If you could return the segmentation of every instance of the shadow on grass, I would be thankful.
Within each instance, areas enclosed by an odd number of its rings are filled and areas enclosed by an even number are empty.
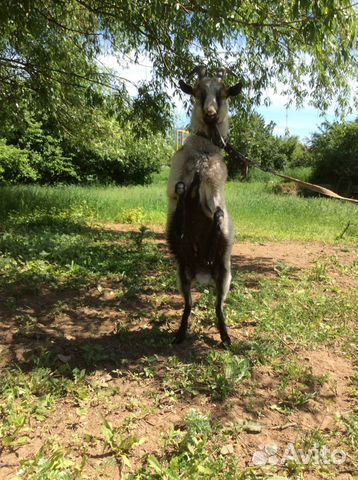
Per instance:
[[[29,219],[14,221],[0,239],[0,252],[10,261],[3,277],[0,294],[5,299],[0,309],[0,322],[7,331],[8,361],[17,363],[21,368],[28,369],[41,365],[52,369],[77,368],[90,372],[99,369],[110,371],[121,369],[140,371],[147,358],[156,355],[164,357],[176,356],[187,363],[196,363],[206,358],[209,349],[220,346],[207,334],[191,335],[182,346],[174,347],[171,343],[181,315],[182,303],[176,292],[174,271],[165,246],[163,233],[131,228],[124,232],[111,229],[103,229],[73,220],[53,219],[38,217],[32,223]],[[272,265],[264,264],[260,258],[255,263],[241,256],[233,259],[235,268],[263,275],[272,274]],[[162,305],[159,300],[164,294],[169,298]],[[247,355],[242,349],[239,354]]]

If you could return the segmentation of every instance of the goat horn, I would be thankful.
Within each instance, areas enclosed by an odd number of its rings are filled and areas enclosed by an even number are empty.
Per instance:
[[[216,77],[222,79],[224,78],[226,74],[232,75],[234,77],[238,78],[238,75],[231,69],[227,67],[220,67],[216,72]]]
[[[197,66],[190,72],[189,77],[191,77],[195,74],[197,74],[199,79],[200,80],[206,76],[207,76],[207,67],[204,65],[199,65],[201,66]]]
[[[223,79],[226,73],[227,73],[227,69],[225,67],[221,67],[217,69],[216,73],[216,77],[220,79]]]
[[[240,78],[239,77],[232,69],[227,68],[226,70],[227,72],[228,73],[234,77],[236,78]]]

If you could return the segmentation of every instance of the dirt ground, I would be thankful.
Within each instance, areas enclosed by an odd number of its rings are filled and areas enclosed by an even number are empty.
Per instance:
[[[19,470],[19,460],[35,454],[47,438],[55,437],[59,439],[62,447],[70,446],[73,455],[80,455],[83,449],[81,438],[85,436],[98,436],[104,416],[116,426],[128,422],[128,430],[138,432],[146,441],[134,450],[130,458],[133,467],[140,464],[142,456],[149,453],[160,455],[162,450],[161,433],[165,433],[171,426],[179,426],[188,412],[195,408],[208,414],[216,422],[254,422],[260,424],[260,432],[242,431],[227,445],[223,444],[223,453],[234,454],[240,466],[246,468],[251,465],[253,454],[264,445],[275,443],[281,450],[288,442],[297,443],[304,431],[315,428],[338,437],[342,434],[336,422],[337,412],[350,412],[354,401],[350,393],[355,372],[352,361],[341,352],[330,349],[305,350],[291,345],[292,353],[316,375],[329,375],[329,382],[324,385],[319,396],[310,400],[304,409],[296,410],[284,415],[276,405],[275,391],[279,380],[269,365],[256,366],[252,378],[244,381],[242,388],[246,393],[255,386],[253,395],[231,396],[224,402],[215,402],[204,395],[173,400],[164,395],[162,383],[169,356],[176,355],[183,361],[189,362],[193,353],[197,359],[205,356],[219,339],[216,329],[208,327],[200,337],[190,338],[181,346],[171,347],[170,342],[182,305],[180,295],[173,295],[164,305],[158,304],[158,314],[162,313],[171,319],[166,332],[167,346],[150,344],[151,327],[146,315],[152,304],[143,296],[139,305],[137,300],[132,304],[130,299],[119,305],[112,297],[110,285],[102,285],[102,289],[86,289],[58,292],[44,290],[41,295],[25,294],[17,299],[17,314],[36,316],[39,320],[35,333],[29,336],[22,336],[14,324],[13,314],[3,303],[0,307],[0,328],[2,339],[2,351],[1,362],[3,367],[12,362],[25,366],[28,352],[50,343],[56,351],[60,351],[64,362],[75,363],[77,355],[85,345],[100,345],[103,351],[119,351],[123,362],[124,373],[113,374],[110,364],[103,364],[97,369],[94,362],[90,381],[103,392],[103,402],[96,397],[85,412],[81,413],[79,403],[69,396],[58,401],[51,415],[41,421],[31,420],[30,442],[15,449],[2,451],[0,479],[13,479]],[[241,242],[234,245],[232,259],[233,269],[240,272],[252,272],[259,278],[275,278],[283,265],[289,269],[292,277],[298,277],[319,259],[333,257],[341,265],[350,265],[357,255],[351,247],[293,242],[277,243],[254,243]],[[96,442],[89,442],[88,461],[84,472],[90,478],[119,479],[118,469],[106,461],[106,455]],[[354,286],[354,280],[339,272],[333,274],[338,285],[343,289]],[[140,376],[148,358],[156,357],[153,377],[144,379]],[[231,329],[232,338],[238,340],[248,337],[253,326]],[[111,231],[130,231],[131,226],[110,224],[104,227]],[[341,468],[337,479],[354,478],[354,471]],[[113,333],[124,321],[127,330],[123,340]],[[157,242],[166,247],[162,229],[153,229]],[[53,307],[60,302],[66,303],[66,308],[54,316]],[[307,473],[304,478],[322,478],[314,473]],[[116,393],[106,395],[109,390]]]

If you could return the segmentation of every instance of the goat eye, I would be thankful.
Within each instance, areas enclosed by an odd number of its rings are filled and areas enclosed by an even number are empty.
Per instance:
[[[202,105],[205,103],[206,98],[206,94],[205,92],[201,92],[198,97],[199,100],[201,101]]]

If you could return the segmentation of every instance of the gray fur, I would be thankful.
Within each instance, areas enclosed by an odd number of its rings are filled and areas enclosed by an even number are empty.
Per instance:
[[[224,85],[222,72],[213,78],[200,76],[197,85],[192,87],[181,80],[180,84],[183,91],[194,96],[194,105],[191,124],[192,132],[185,144],[177,151],[172,159],[170,174],[167,188],[168,202],[168,219],[167,230],[169,246],[176,259],[178,286],[184,298],[185,306],[180,328],[175,339],[178,344],[185,336],[192,303],[190,292],[191,283],[196,278],[211,278],[215,283],[217,295],[216,312],[221,339],[226,344],[230,344],[230,339],[226,329],[222,307],[230,287],[231,277],[231,251],[234,238],[234,229],[226,207],[224,189],[227,178],[227,169],[223,157],[223,151],[210,140],[217,130],[224,139],[228,134],[228,99],[230,89]]]

